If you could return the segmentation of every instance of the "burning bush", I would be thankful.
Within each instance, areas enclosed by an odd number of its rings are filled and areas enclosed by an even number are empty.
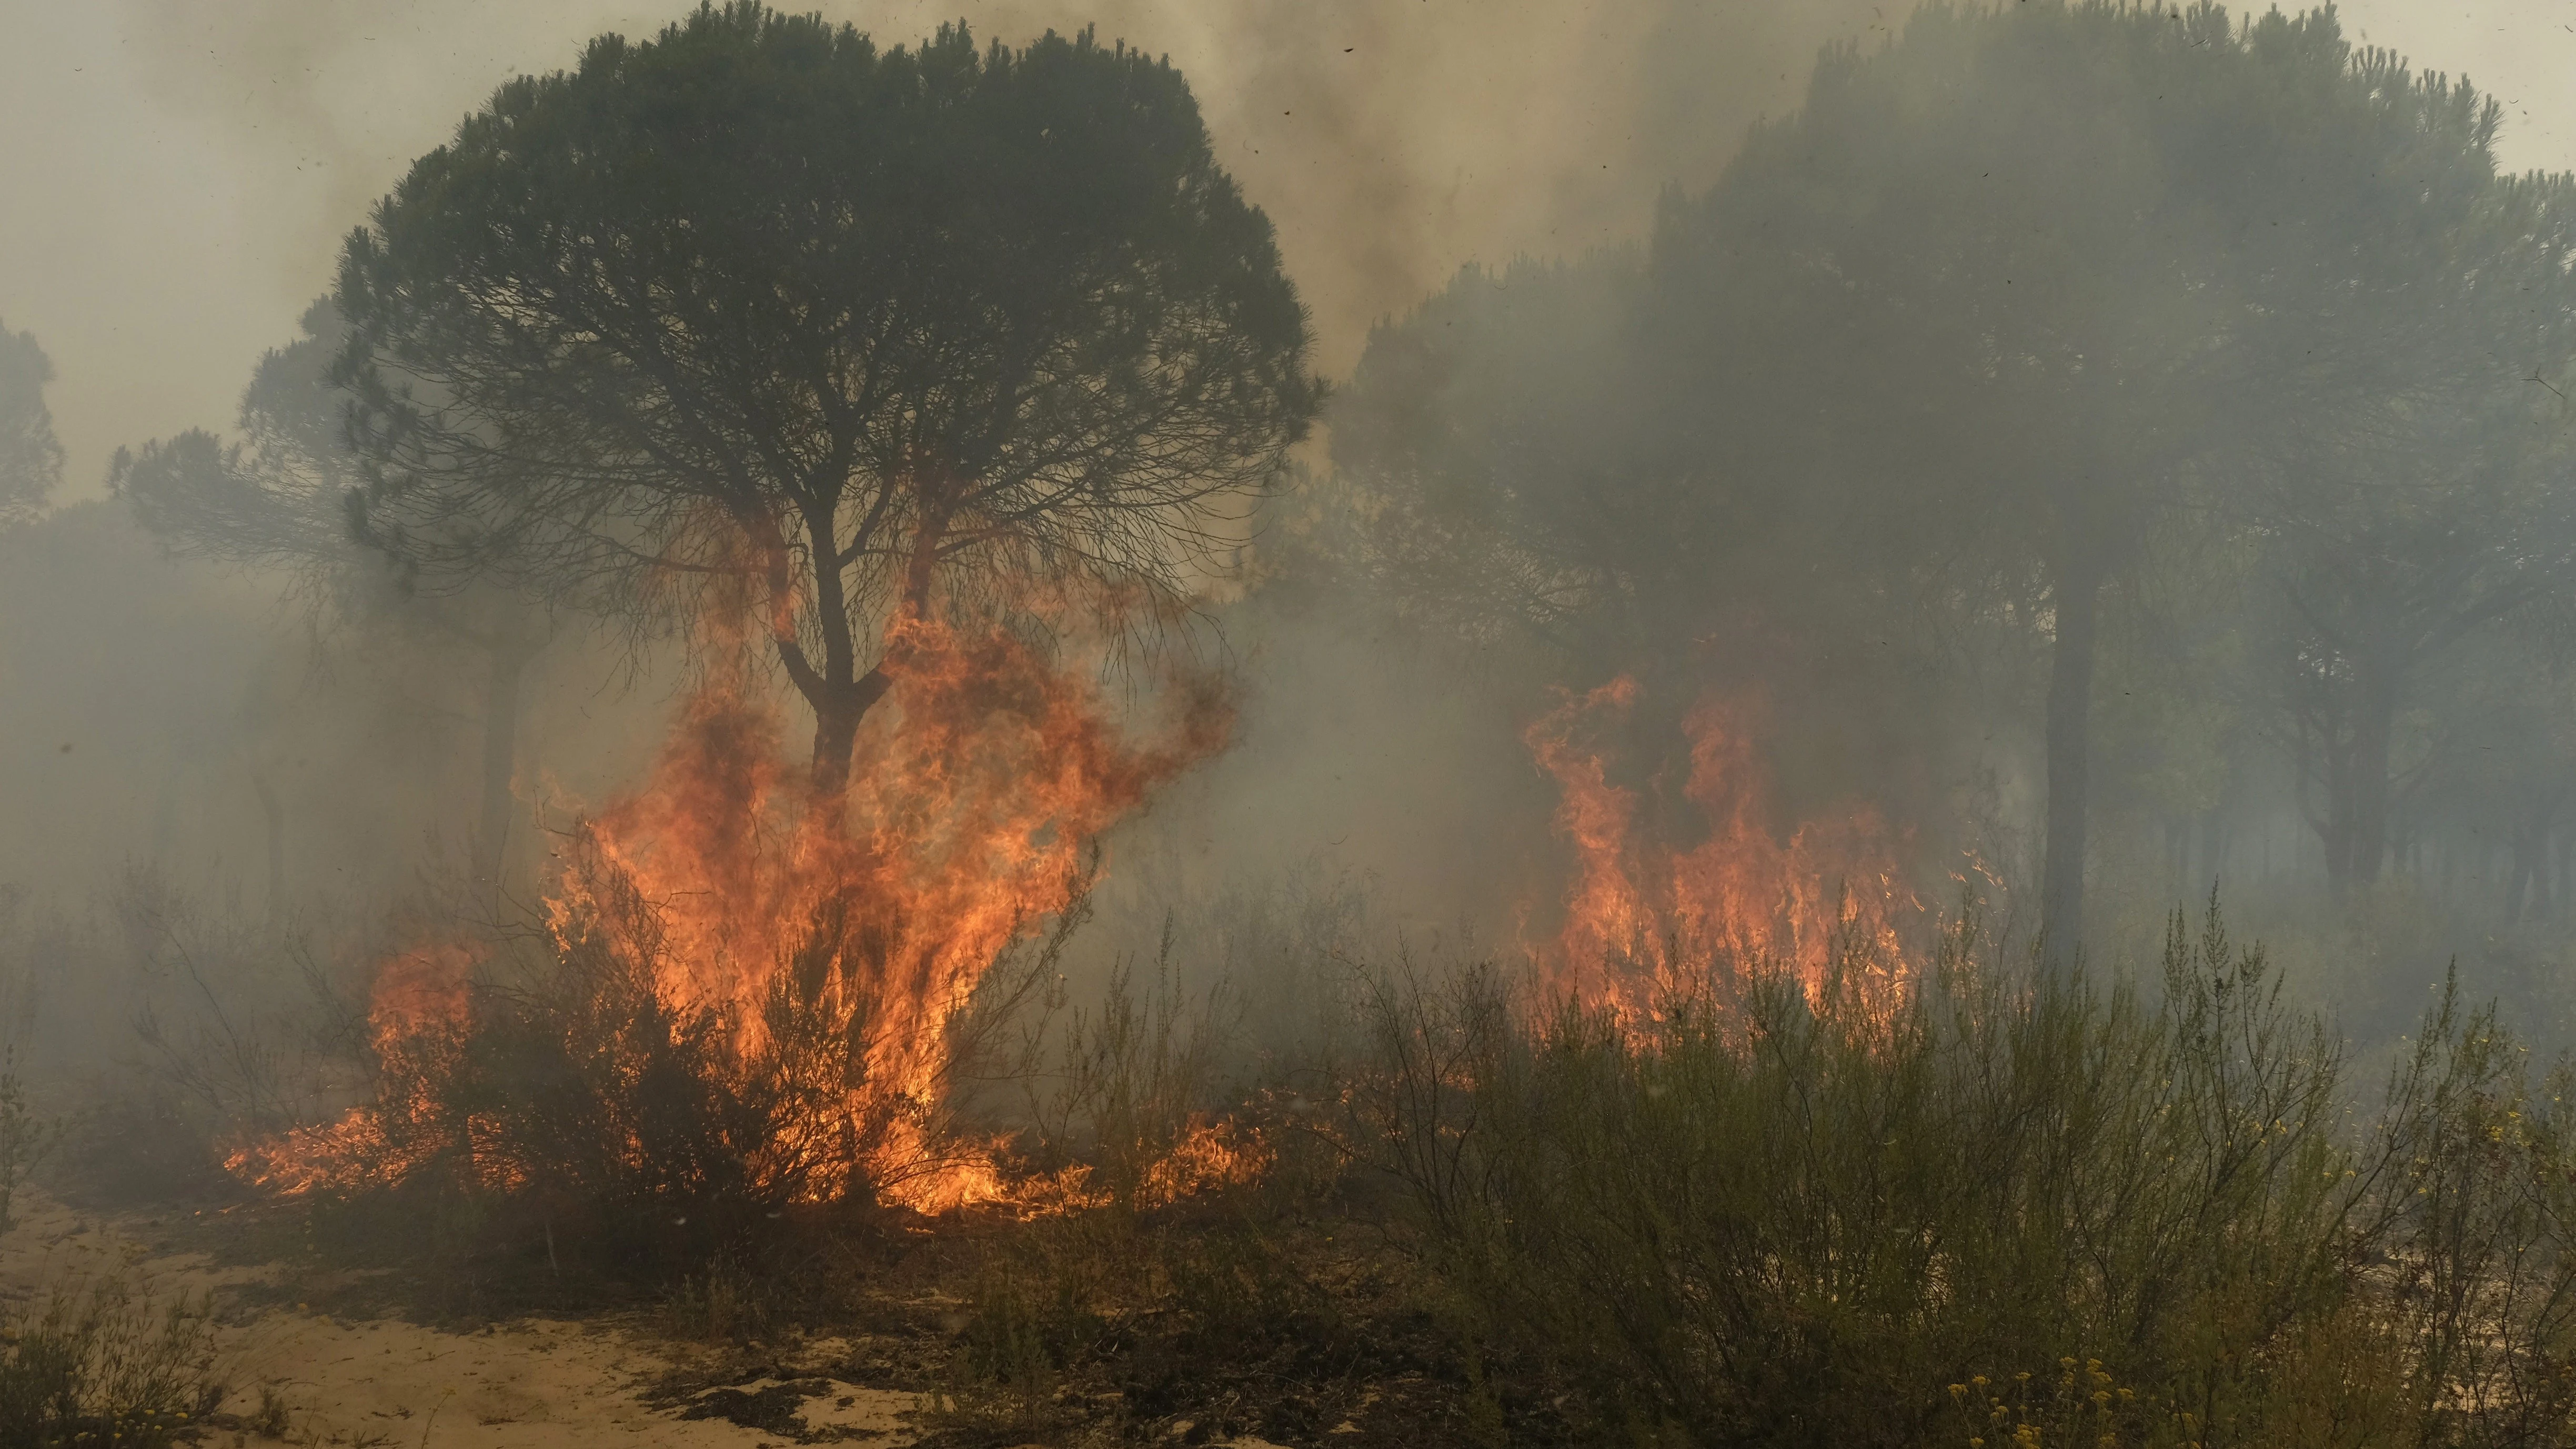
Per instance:
[[[778,711],[736,649],[718,651],[645,789],[571,833],[541,933],[491,961],[456,945],[412,951],[380,969],[369,1015],[373,1097],[338,1120],[242,1148],[235,1170],[281,1193],[413,1184],[506,1201],[554,1226],[576,1222],[618,1238],[706,1238],[793,1212],[893,1204],[931,1212],[1001,1193],[990,1153],[945,1131],[951,1074],[968,1039],[1044,980],[1080,909],[1091,864],[1085,847],[1160,781],[1222,742],[1224,701],[1203,682],[1179,690],[1179,719],[1160,742],[1126,744],[1092,691],[1005,632],[972,637],[916,619],[900,627],[888,658],[900,714],[875,720],[846,797],[818,798],[785,762]],[[1059,931],[1041,944],[1030,933],[1050,919]]]
[[[1554,826],[1574,855],[1557,939],[1537,947],[1561,987],[1631,1014],[1649,1011],[1654,997],[1684,983],[1689,971],[1671,943],[1690,940],[1740,956],[1776,959],[1813,988],[1838,968],[1878,976],[1877,992],[1890,996],[1910,973],[1899,938],[1926,918],[1898,862],[1905,840],[1868,805],[1849,805],[1840,820],[1807,822],[1777,839],[1768,773],[1755,748],[1760,708],[1708,694],[1681,721],[1688,766],[1641,789],[1619,779],[1637,767],[1616,744],[1638,710],[1642,687],[1625,674],[1587,693],[1560,692],[1556,707],[1527,727],[1523,742],[1560,791]],[[1842,949],[1851,937],[1865,937],[1869,950],[1855,955]]]
[[[569,1229],[621,1246],[721,1243],[789,1212],[896,1204],[937,1206],[975,1193],[993,1174],[981,1143],[954,1140],[945,1113],[946,1075],[892,1082],[878,1075],[887,1020],[883,934],[866,931],[848,897],[828,897],[793,936],[788,957],[749,1002],[702,1002],[682,996],[664,911],[592,843],[576,850],[568,869],[583,902],[507,972],[481,967],[463,950],[416,952],[389,963],[378,980],[371,1020],[376,1071],[373,1099],[331,1123],[245,1146],[232,1157],[236,1172],[281,1193],[350,1192],[378,1185],[468,1196],[542,1222],[548,1238]],[[944,1021],[940,1063],[1049,977],[1076,913],[1042,942],[1013,938],[978,980],[990,989]]]

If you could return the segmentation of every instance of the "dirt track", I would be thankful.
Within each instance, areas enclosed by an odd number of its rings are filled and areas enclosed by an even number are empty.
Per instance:
[[[901,1446],[915,1438],[906,1420],[921,1406],[919,1395],[847,1385],[818,1375],[759,1379],[669,1403],[654,1402],[687,1352],[635,1329],[613,1324],[526,1320],[459,1334],[391,1318],[355,1322],[298,1306],[236,1308],[218,1313],[218,1370],[233,1389],[224,1411],[247,1418],[257,1409],[262,1385],[273,1386],[288,1404],[288,1443],[390,1449],[573,1449],[640,1444],[741,1449],[798,1438]],[[215,1266],[200,1254],[155,1254],[156,1221],[103,1221],[46,1199],[21,1199],[20,1222],[0,1240],[0,1292],[20,1303],[55,1284],[117,1273],[155,1297],[236,1290],[276,1281],[274,1268]],[[208,1442],[257,1441],[246,1431],[217,1430]],[[772,1426],[756,1428],[728,1420],[719,1411]]]

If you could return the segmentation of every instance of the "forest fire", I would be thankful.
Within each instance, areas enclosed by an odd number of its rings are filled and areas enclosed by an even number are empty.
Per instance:
[[[1524,743],[1561,792],[1553,823],[1576,857],[1557,936],[1537,950],[1558,990],[1627,1015],[1651,1015],[1661,994],[1679,986],[1677,955],[1696,950],[1784,966],[1815,992],[1838,964],[1863,963],[1872,980],[1849,983],[1871,997],[1899,988],[1907,975],[1900,934],[1923,910],[1896,862],[1901,841],[1872,807],[1850,805],[1839,820],[1801,822],[1783,842],[1775,836],[1768,772],[1756,746],[1760,708],[1705,694],[1681,722],[1689,746],[1687,774],[1677,782],[1660,775],[1640,789],[1616,782],[1623,754],[1616,741],[1636,713],[1642,687],[1624,674],[1586,693],[1561,692],[1558,704],[1524,731]]]
[[[20,8],[0,322],[0,1446],[604,1449],[610,1444],[1415,1446],[1831,1444],[2576,1449],[2576,303],[2576,107],[2536,4],[2291,4],[2054,0],[1563,5],[1002,4],[942,22],[887,4],[134,4]]]
[[[434,1152],[423,1149],[428,1135],[408,1128],[446,1115],[435,1086],[456,1070],[471,1021],[470,979],[480,953],[453,944],[418,948],[395,955],[380,966],[372,990],[366,1037],[378,1064],[375,1103],[356,1108],[327,1124],[295,1129],[278,1138],[237,1147],[227,1158],[228,1169],[254,1184],[288,1196],[380,1177],[397,1181],[427,1167]]]
[[[1004,1195],[1001,1179],[984,1153],[943,1149],[924,1128],[947,1088],[951,1024],[996,956],[1075,900],[1086,847],[1162,782],[1224,745],[1231,709],[1210,679],[1178,681],[1174,716],[1157,740],[1125,741],[1094,689],[1005,632],[971,633],[912,617],[888,631],[889,709],[870,719],[846,795],[822,806],[786,754],[782,714],[724,639],[642,788],[579,827],[544,909],[557,956],[605,952],[680,1035],[704,1037],[701,1060],[736,1082],[735,1094],[794,1104],[756,1140],[738,1143],[755,1187],[792,1200],[837,1200],[860,1190],[929,1213]],[[456,1071],[477,1021],[464,952],[446,949],[397,958],[376,979],[368,1029],[380,1070],[377,1098],[333,1124],[239,1150],[231,1165],[248,1180],[288,1194],[408,1175],[443,1151],[459,1152],[484,1187],[506,1186],[516,1170],[506,1134],[449,1111],[442,1075]]]

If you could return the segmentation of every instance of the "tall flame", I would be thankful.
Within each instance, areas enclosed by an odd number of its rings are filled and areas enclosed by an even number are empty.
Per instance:
[[[1095,689],[1005,631],[971,632],[915,615],[890,627],[883,664],[893,686],[862,732],[846,793],[820,801],[787,753],[783,712],[746,665],[743,635],[714,637],[707,678],[688,699],[643,788],[603,809],[584,826],[546,905],[558,948],[605,940],[677,1014],[721,1024],[726,1055],[743,1072],[773,1071],[792,1045],[773,1040],[782,990],[857,1043],[816,1112],[836,1119],[795,1133],[808,1142],[865,1143],[854,1159],[801,1170],[799,1193],[831,1198],[863,1184],[927,1212],[1000,1193],[989,1161],[937,1158],[923,1124],[947,1084],[950,1027],[988,966],[1017,939],[1072,904],[1085,848],[1167,780],[1224,745],[1232,713],[1212,679],[1179,681],[1174,716],[1157,739],[1127,741]],[[423,1135],[465,1147],[487,1183],[512,1171],[477,1146],[477,1123],[437,1123],[437,1074],[471,1015],[465,965],[443,953],[444,975],[397,959],[379,973],[369,1020],[381,1072],[376,1099],[335,1123],[243,1149],[233,1161],[240,1174],[283,1192],[348,1185],[417,1166],[418,1155],[394,1150],[398,1140]],[[649,925],[620,934],[624,914],[602,889],[631,890],[649,909]],[[817,949],[828,951],[830,970],[813,970]]]
[[[1866,984],[1871,991],[1893,989],[1904,973],[1900,933],[1922,910],[1896,862],[1901,842],[1872,807],[1852,804],[1837,821],[1801,823],[1782,841],[1774,835],[1769,777],[1756,749],[1757,708],[1711,694],[1702,698],[1682,721],[1690,753],[1680,793],[1697,814],[1695,842],[1678,846],[1650,824],[1641,791],[1616,782],[1617,735],[1635,713],[1641,686],[1624,675],[1585,693],[1561,691],[1555,707],[1526,728],[1523,741],[1560,791],[1553,824],[1575,857],[1561,925],[1541,953],[1561,989],[1624,1012],[1651,1013],[1657,994],[1674,985],[1676,942],[1784,966],[1815,990],[1821,987],[1847,947],[1886,979]]]
[[[1121,740],[1097,694],[1004,631],[972,635],[917,616],[894,625],[884,659],[895,710],[870,721],[839,808],[816,804],[785,754],[783,721],[771,700],[725,669],[690,701],[645,790],[603,811],[589,827],[601,854],[658,907],[664,989],[680,1005],[715,1010],[736,1028],[736,1050],[749,1057],[767,1045],[760,1004],[823,915],[848,939],[863,942],[868,969],[865,1111],[926,1107],[945,1087],[949,1024],[994,958],[1016,938],[1069,905],[1083,847],[1143,802],[1152,789],[1223,746],[1232,714],[1210,680],[1184,682],[1178,717],[1165,739],[1139,747]],[[990,1169],[972,1164],[910,1177],[905,1161],[922,1153],[917,1111],[891,1110],[892,1137],[869,1168],[909,1204],[931,1210],[999,1193]],[[601,914],[570,874],[550,907],[559,932]]]

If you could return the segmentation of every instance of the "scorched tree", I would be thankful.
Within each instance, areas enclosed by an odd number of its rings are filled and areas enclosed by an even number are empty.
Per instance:
[[[572,71],[513,81],[411,171],[345,244],[335,301],[353,329],[336,374],[357,396],[352,428],[369,480],[356,501],[366,534],[435,579],[501,572],[592,605],[713,596],[688,584],[740,583],[814,717],[813,784],[828,795],[844,787],[860,718],[887,691],[887,626],[971,603],[1008,607],[1031,586],[1091,601],[1119,622],[1179,597],[1237,501],[1274,482],[1320,401],[1305,314],[1280,266],[1270,223],[1216,162],[1190,90],[1170,64],[1082,35],[979,50],[961,24],[914,49],[880,50],[855,29],[736,3],[704,7],[647,43],[601,36]]]

